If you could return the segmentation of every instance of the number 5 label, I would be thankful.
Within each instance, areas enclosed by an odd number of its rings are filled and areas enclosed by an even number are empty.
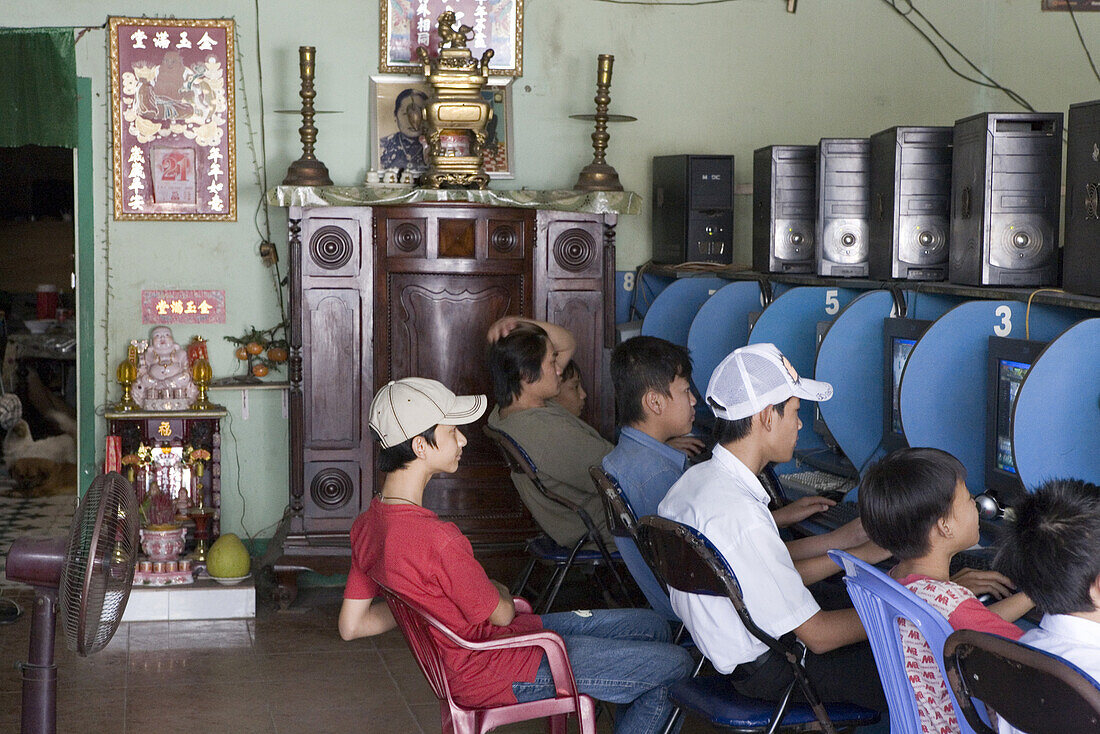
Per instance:
[[[826,291],[825,298],[825,313],[831,315],[836,314],[840,308],[838,297],[838,290],[834,289],[830,289]]]

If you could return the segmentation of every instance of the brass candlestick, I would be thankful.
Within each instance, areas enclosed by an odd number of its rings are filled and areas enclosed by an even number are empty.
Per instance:
[[[584,191],[622,191],[623,187],[615,169],[605,162],[605,153],[610,136],[607,132],[607,124],[613,117],[607,113],[610,100],[609,90],[611,82],[614,56],[610,54],[600,54],[598,58],[597,73],[597,91],[594,101],[596,102],[595,131],[592,135],[594,154],[593,161],[582,169],[573,188]],[[625,116],[615,116],[617,120],[633,120]]]
[[[287,174],[282,183],[286,185],[317,186],[333,185],[326,166],[314,156],[314,146],[317,136],[317,130],[313,123],[314,115],[313,101],[316,96],[314,89],[315,61],[315,46],[299,46],[301,89],[299,93],[302,100],[301,112],[303,123],[299,130],[303,151],[303,155],[289,166]]]

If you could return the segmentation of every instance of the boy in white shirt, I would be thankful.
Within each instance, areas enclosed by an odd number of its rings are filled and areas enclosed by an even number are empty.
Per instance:
[[[1040,626],[1024,634],[1020,641],[1069,661],[1095,679],[1100,680],[1100,487],[1081,480],[1060,479],[1047,481],[1018,505],[1016,523],[1007,527],[995,564],[999,570],[1015,580],[1018,588],[1029,596],[1044,614]],[[1018,734],[1016,729],[1002,719],[999,724],[1000,734]]]

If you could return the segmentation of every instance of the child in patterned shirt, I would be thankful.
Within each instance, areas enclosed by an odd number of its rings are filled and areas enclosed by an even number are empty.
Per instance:
[[[954,456],[934,448],[907,448],[894,451],[868,470],[859,490],[859,506],[863,526],[871,540],[892,553],[898,562],[889,574],[944,616],[954,629],[972,629],[1018,640],[1023,631],[1012,623],[1033,606],[1023,593],[1011,593],[1011,581],[997,572],[966,569],[951,577],[949,568],[953,555],[979,542],[978,510],[965,484],[966,470]],[[911,622],[899,620],[906,666],[919,710],[923,733],[959,732],[958,718],[944,680],[929,645]],[[987,607],[977,600],[975,593],[988,593],[1000,600]]]

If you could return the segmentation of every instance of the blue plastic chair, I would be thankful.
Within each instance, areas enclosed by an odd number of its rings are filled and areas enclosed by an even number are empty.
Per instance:
[[[650,514],[639,521],[639,537],[660,576],[668,586],[684,592],[728,598],[748,631],[772,650],[783,655],[795,677],[779,703],[745,696],[739,693],[727,676],[698,677],[681,680],[670,687],[669,696],[676,705],[706,720],[713,725],[739,732],[786,732],[821,731],[830,734],[876,723],[880,719],[879,713],[853,704],[841,703],[823,704],[803,666],[806,650],[792,631],[776,640],[756,625],[743,602],[740,588],[735,575],[721,554],[706,537],[690,526]],[[791,703],[797,686],[808,703]]]
[[[973,705],[971,696],[981,699],[1016,729],[1034,734],[1064,734],[1068,732],[1100,732],[1100,683],[1068,661],[1022,643],[974,630],[958,630],[949,636],[944,647],[949,683],[967,720],[979,734],[996,734],[979,716],[985,706]]]
[[[906,674],[902,640],[898,620],[904,618],[913,624],[929,644],[946,684],[947,679],[943,651],[946,639],[954,630],[944,616],[881,570],[841,550],[829,550],[828,554],[845,572],[844,580],[853,603],[866,630],[889,707],[891,734],[921,734],[921,725],[914,692]],[[965,719],[949,685],[948,689],[962,734],[976,734]]]
[[[586,533],[570,547],[562,546],[544,533],[528,541],[527,548],[530,559],[511,591],[514,596],[522,596],[537,562],[552,566],[554,570],[550,580],[537,597],[534,607],[536,613],[543,614],[549,611],[568,572],[572,567],[589,566],[593,568],[604,566],[609,570],[624,601],[629,599],[629,592],[615,564],[623,561],[618,551],[610,552],[598,528],[584,508],[548,490],[543,482],[534,462],[518,442],[505,432],[486,426],[482,427],[484,434],[497,445],[511,472],[527,476],[539,492],[559,504],[576,513],[586,528]],[[601,584],[601,590],[608,599],[612,596],[608,589]],[[594,544],[595,548],[584,548],[589,544]]]

